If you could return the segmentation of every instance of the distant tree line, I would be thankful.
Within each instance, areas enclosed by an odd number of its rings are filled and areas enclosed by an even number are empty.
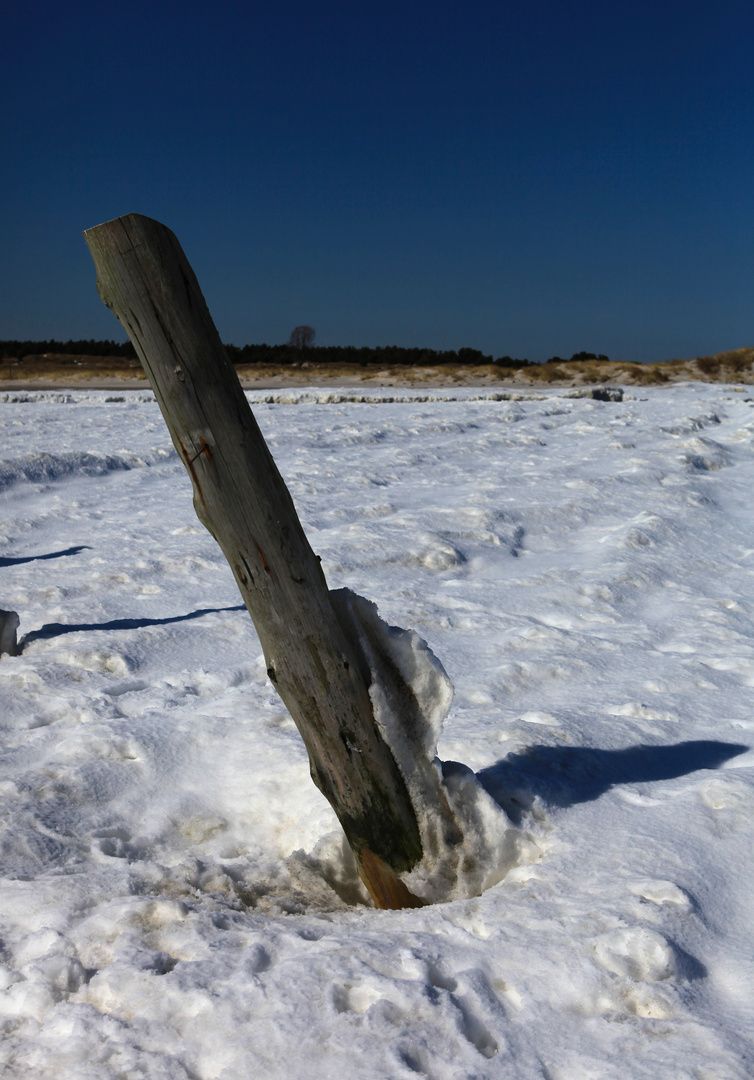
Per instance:
[[[494,365],[504,368],[519,369],[529,366],[529,359],[519,359],[506,355],[495,358],[476,349],[440,350],[396,346],[370,347],[307,345],[298,345],[290,342],[282,345],[248,344],[240,347],[232,344],[224,345],[233,364],[255,364],[272,366],[298,364],[303,360],[315,364],[404,365],[418,367],[448,365]],[[119,343],[113,341],[88,339],[61,341],[55,340],[33,341],[8,340],[0,341],[0,359],[49,354],[84,356],[137,358],[131,342]],[[550,358],[547,363],[560,363],[584,360],[609,360],[606,355],[582,351],[567,358],[556,356]]]
[[[530,361],[504,356],[496,359],[475,349],[469,348],[442,351],[430,349],[395,346],[370,347],[309,345],[305,347],[297,347],[289,343],[281,345],[253,344],[243,346],[225,345],[233,364],[253,364],[284,365],[308,361],[313,364],[366,364],[424,366],[436,366],[446,364],[476,365],[495,364],[505,367],[519,368],[527,366]]]
[[[249,344],[240,347],[232,344],[224,345],[233,364],[287,365],[307,361],[313,364],[365,364],[428,366],[448,364],[480,365],[493,363],[501,367],[520,368],[527,366],[530,361],[504,356],[496,358],[471,348],[441,351],[429,349],[394,346],[375,347],[333,346],[295,344],[289,343],[279,345]],[[36,341],[0,340],[0,359],[47,354],[135,358],[136,354],[130,342],[98,341],[90,339],[61,341],[55,340]]]
[[[55,354],[81,356],[113,356],[135,358],[136,354],[130,342],[120,343],[109,340],[69,340],[65,342],[52,339],[43,341],[19,340],[0,340],[0,358],[19,358],[31,355]]]
[[[554,356],[548,359],[545,363],[564,363],[578,361],[586,361],[591,360],[608,361],[609,357],[604,354],[598,354],[582,351],[572,355],[569,359],[558,356]]]

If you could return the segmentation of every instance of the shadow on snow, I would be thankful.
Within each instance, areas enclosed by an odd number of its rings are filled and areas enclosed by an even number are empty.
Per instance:
[[[639,745],[619,750],[608,750],[586,747],[533,746],[520,753],[512,754],[479,772],[478,778],[487,791],[506,811],[515,823],[520,823],[523,813],[530,808],[538,795],[549,806],[564,807],[598,798],[615,785],[653,782],[677,778],[699,770],[718,768],[730,759],[749,750],[748,746],[709,740],[695,740],[660,746]]]
[[[118,619],[100,623],[84,623],[74,624],[52,623],[45,624],[40,628],[25,635],[19,642],[19,650],[35,640],[53,638],[67,634],[85,631],[100,631],[127,630],[178,623],[195,619],[214,613],[246,611],[245,604],[226,607],[198,609],[185,615],[153,619],[146,618],[134,619]]]
[[[76,555],[84,550],[91,550],[90,545],[77,545],[64,550],[38,555],[23,557],[0,557],[0,568],[12,566],[37,561],[55,559],[60,557]]]

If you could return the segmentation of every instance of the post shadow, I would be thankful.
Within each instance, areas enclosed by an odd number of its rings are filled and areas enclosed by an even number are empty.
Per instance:
[[[670,780],[702,769],[717,769],[728,760],[749,750],[749,746],[710,740],[693,740],[670,745],[651,746],[642,744],[620,750],[606,750],[589,747],[567,747],[535,745],[519,753],[511,754],[479,772],[477,777],[488,792],[518,825],[536,797],[552,807],[566,807],[577,803],[595,800],[615,785]]]
[[[38,555],[22,557],[0,557],[0,568],[7,567],[37,561],[56,559],[56,558],[75,555],[84,550],[91,550],[90,545],[78,545],[59,551]]]
[[[246,611],[245,605],[241,604],[227,607],[198,609],[183,615],[153,619],[119,619],[98,623],[81,623],[75,624],[53,623],[45,624],[40,628],[25,635],[19,643],[19,652],[32,641],[52,638],[82,631],[95,631],[128,630],[183,622],[199,618],[207,614],[240,611]]]

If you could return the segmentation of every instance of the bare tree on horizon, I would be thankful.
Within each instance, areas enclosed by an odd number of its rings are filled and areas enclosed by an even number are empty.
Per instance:
[[[315,338],[315,329],[308,325],[301,325],[295,327],[290,336],[289,344],[298,350],[302,350],[312,345]]]

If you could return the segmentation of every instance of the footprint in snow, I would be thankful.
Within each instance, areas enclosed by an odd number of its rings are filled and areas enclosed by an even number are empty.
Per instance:
[[[637,926],[616,929],[600,936],[593,943],[594,958],[601,967],[614,974],[628,977],[636,981],[651,983],[667,980],[676,974],[676,964],[673,949],[662,935],[646,927]]]
[[[641,902],[650,903],[682,913],[689,913],[693,908],[693,902],[686,892],[674,883],[664,880],[649,879],[633,883],[629,888],[632,894],[638,897]]]

